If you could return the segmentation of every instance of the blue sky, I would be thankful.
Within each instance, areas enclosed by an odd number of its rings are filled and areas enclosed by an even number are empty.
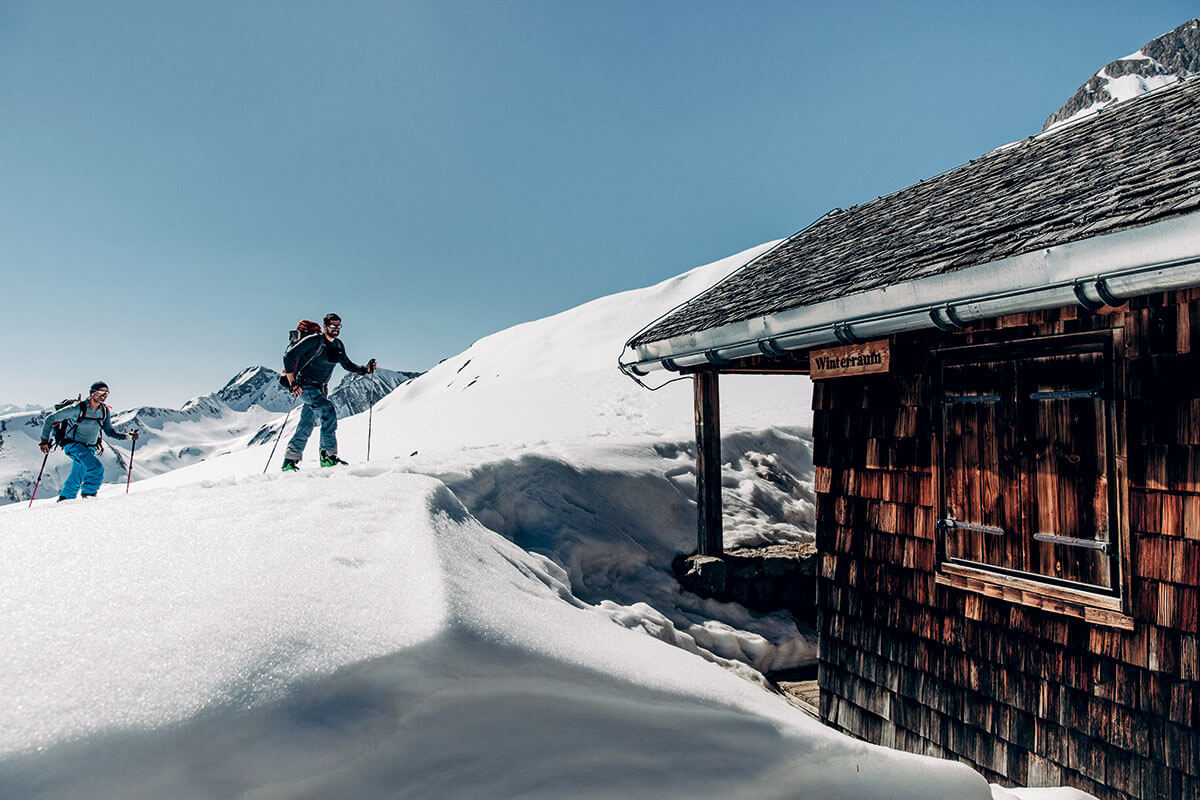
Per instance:
[[[10,340],[3,357],[0,403],[52,403],[102,377],[112,385],[113,406],[179,405],[189,397],[216,389],[246,365],[278,366],[287,331],[299,318],[338,312],[350,357],[402,370],[424,370],[489,333],[622,290],[637,288],[800,229],[832,207],[868,201],[1032,133],[1097,69],[1196,15],[1185,2],[841,2],[354,2],[0,1],[0,276]]]

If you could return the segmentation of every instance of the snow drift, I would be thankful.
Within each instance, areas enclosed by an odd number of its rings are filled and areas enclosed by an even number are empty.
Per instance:
[[[612,624],[606,615],[572,597],[564,571],[480,525],[441,482],[386,466],[362,465],[343,472],[227,480],[65,508],[44,505],[29,513],[4,542],[2,615],[8,624],[0,690],[0,794],[19,797],[451,797],[808,796],[858,798],[989,797],[987,783],[966,767],[897,753],[842,738],[759,688],[680,650]]]

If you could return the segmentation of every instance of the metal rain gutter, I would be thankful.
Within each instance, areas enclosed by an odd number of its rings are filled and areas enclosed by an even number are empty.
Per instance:
[[[634,380],[660,369],[674,371],[754,356],[778,357],[787,352],[828,345],[853,343],[905,332],[932,329],[955,330],[982,319],[1078,304],[1090,310],[1119,305],[1137,295],[1200,286],[1200,211],[1170,220],[1049,248],[943,274],[910,281],[694,333],[627,348],[618,363],[621,370]]]

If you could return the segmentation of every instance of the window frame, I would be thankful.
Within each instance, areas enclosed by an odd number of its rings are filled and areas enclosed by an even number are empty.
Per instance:
[[[994,343],[964,345],[933,349],[933,382],[935,402],[933,426],[933,454],[935,502],[931,534],[936,542],[938,563],[936,583],[1082,618],[1105,625],[1132,629],[1129,509],[1125,428],[1125,354],[1123,329],[1114,328],[1077,334],[1055,334]],[[943,365],[993,361],[1013,361],[1081,352],[1093,352],[1098,349],[1103,353],[1102,369],[1107,388],[1103,403],[1109,538],[1117,552],[1111,563],[1115,572],[1108,590],[1036,573],[1016,571],[1001,566],[948,557],[946,532],[941,521],[948,510],[948,475]],[[1029,551],[1034,533],[1021,529],[1021,547]],[[1020,402],[1012,413],[1020,415]]]

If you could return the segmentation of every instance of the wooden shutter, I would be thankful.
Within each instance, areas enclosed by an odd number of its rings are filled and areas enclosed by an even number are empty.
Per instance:
[[[1010,569],[1020,569],[1023,563],[1018,526],[1019,507],[1009,495],[1015,487],[1013,476],[1013,367],[1011,361],[979,361],[943,364],[942,376],[943,464],[947,465],[943,475],[944,505],[942,522],[946,557]]]
[[[1031,340],[1010,345],[987,345],[946,351],[941,362],[941,523],[945,558],[1095,591],[1118,591],[1118,560],[1114,501],[1110,477],[1114,469],[1111,444],[1112,340],[1092,335]]]
[[[1105,352],[1094,350],[1029,358],[1018,362],[1018,392],[1023,420],[1022,471],[1027,488],[1023,494],[1023,516],[1027,523],[1031,572],[1060,580],[1106,589],[1113,587],[1116,549],[1110,530],[1108,419],[1107,408],[1111,392],[1106,377],[1109,371]]]

